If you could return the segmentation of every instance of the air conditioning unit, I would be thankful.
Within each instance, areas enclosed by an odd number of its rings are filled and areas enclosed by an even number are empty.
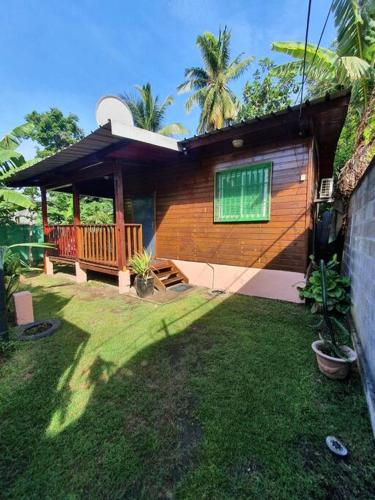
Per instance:
[[[319,196],[320,199],[329,199],[332,197],[334,185],[334,179],[332,178],[323,178],[321,181]]]

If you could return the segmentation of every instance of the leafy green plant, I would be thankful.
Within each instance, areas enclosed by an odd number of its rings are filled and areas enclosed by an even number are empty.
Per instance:
[[[152,263],[152,254],[145,249],[144,249],[142,253],[137,253],[129,260],[129,264],[132,269],[137,275],[143,277],[141,278],[146,278],[150,277],[151,272],[152,268],[151,261]]]
[[[349,291],[350,285],[350,278],[339,274],[337,270],[339,263],[335,254],[325,267],[326,275],[327,297],[327,310],[331,313],[337,313],[342,316],[349,312],[351,303]],[[321,313],[323,307],[322,280],[322,275],[320,267],[316,263],[312,255],[310,258],[314,269],[305,287],[298,287],[299,293],[301,299],[306,299],[313,302],[311,310],[312,313]]]
[[[347,340],[350,336],[349,332],[345,327],[342,322],[337,319],[330,311],[329,306],[329,287],[328,272],[325,264],[323,260],[321,260],[319,266],[319,272],[321,283],[322,311],[322,318],[316,327],[320,329],[320,337],[323,342],[323,346],[322,349],[325,354],[336,356],[342,359],[347,359],[348,356],[342,348],[342,340],[344,336]]]

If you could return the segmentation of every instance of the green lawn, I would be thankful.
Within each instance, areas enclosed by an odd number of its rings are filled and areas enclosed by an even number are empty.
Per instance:
[[[20,344],[0,365],[0,498],[117,498],[273,498],[375,498],[374,445],[359,377],[355,375],[345,382],[329,381],[318,372],[311,349],[311,316],[303,306],[240,296],[213,298],[203,291],[195,291],[174,303],[159,305],[121,297],[102,286],[76,285],[62,278],[38,276],[30,279],[37,318],[57,317],[63,319],[63,326],[52,338]],[[328,433],[340,437],[350,449],[350,457],[345,461],[336,459],[325,449],[324,438]]]

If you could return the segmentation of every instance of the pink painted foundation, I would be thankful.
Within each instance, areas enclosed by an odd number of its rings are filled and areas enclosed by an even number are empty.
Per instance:
[[[262,269],[194,262],[179,260],[173,260],[175,263],[188,278],[190,283],[199,286],[206,287],[212,289],[221,289],[228,292],[260,297],[282,300],[297,303],[301,303],[298,293],[297,286],[304,286],[305,283],[304,274],[295,272]]]

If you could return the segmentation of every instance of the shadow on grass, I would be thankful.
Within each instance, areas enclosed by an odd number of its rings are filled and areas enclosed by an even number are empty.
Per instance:
[[[142,330],[142,321],[125,320],[123,331],[99,341],[91,347],[92,328],[85,331],[67,320],[64,312],[71,300],[56,293],[34,289],[38,309],[45,316],[62,317],[63,329],[53,337],[31,345],[23,365],[14,367],[14,384],[10,383],[1,418],[1,466],[2,490],[6,496],[22,498],[173,498],[209,498],[270,497],[274,498],[327,496],[344,499],[348,490],[365,497],[374,492],[371,480],[371,438],[359,382],[355,377],[344,383],[333,383],[322,378],[314,367],[307,330],[310,318],[300,306],[233,295],[226,299],[203,299],[192,309],[181,309],[177,317],[172,307],[163,306],[167,314],[159,319],[153,343],[143,341],[150,333]],[[340,435],[351,448],[350,462],[334,461],[322,445],[323,436],[330,431]],[[178,322],[192,314],[196,319],[180,330]],[[130,341],[125,334],[137,328],[140,332]]]

